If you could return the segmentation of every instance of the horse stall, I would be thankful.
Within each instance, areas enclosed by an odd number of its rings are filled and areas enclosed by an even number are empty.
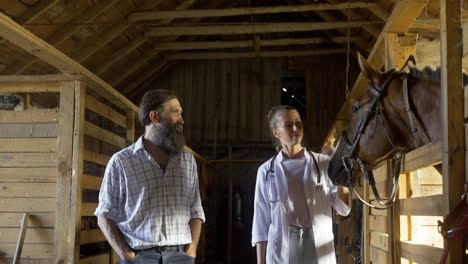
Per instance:
[[[340,240],[340,263],[462,263],[466,262],[465,246],[462,241],[464,229],[467,188],[465,184],[468,180],[466,140],[468,140],[468,88],[466,88],[466,39],[466,22],[461,23],[461,10],[465,12],[460,3],[440,1],[440,21],[433,22],[436,26],[431,29],[423,26],[415,30],[417,21],[411,26],[402,26],[402,21],[397,18],[391,23],[381,42],[374,46],[375,52],[368,57],[366,62],[360,63],[362,72],[353,86],[350,98],[342,107],[323,147],[343,141],[349,141],[348,149],[353,149],[357,134],[376,133],[386,134],[381,141],[372,141],[373,135],[364,144],[398,144],[397,139],[391,138],[392,132],[388,130],[389,121],[378,121],[378,113],[363,124],[366,128],[359,130],[352,113],[354,107],[369,87],[369,94],[373,94],[371,84],[376,85],[375,78],[366,71],[366,67],[376,70],[382,67],[386,72],[392,69],[400,70],[412,78],[433,82],[441,88],[440,97],[434,98],[436,103],[431,107],[438,109],[440,100],[440,109],[437,117],[432,117],[432,122],[440,122],[438,133],[413,129],[411,113],[405,113],[415,111],[414,107],[403,103],[395,107],[403,107],[402,119],[407,121],[407,141],[416,146],[408,146],[401,157],[391,155],[385,160],[371,166],[361,163],[355,169],[361,172],[359,178],[354,177],[354,184],[356,204],[367,203],[359,213],[349,219],[340,219],[340,234],[348,240]],[[419,144],[413,144],[417,140],[414,134],[424,132],[430,140],[424,140]],[[360,156],[367,154],[363,149],[352,154],[351,160],[359,161]],[[412,62],[406,61],[411,55],[416,57],[416,65]],[[425,89],[430,93],[429,88],[422,86],[415,89]],[[377,110],[368,107],[367,111],[373,112]],[[455,232],[461,232],[453,239]],[[442,256],[448,257],[444,262]],[[401,98],[406,97],[400,93]],[[440,65],[440,69],[434,69]]]
[[[1,110],[1,146],[0,179],[2,187],[0,213],[2,263],[9,263],[14,256],[17,242],[24,242],[21,258],[21,263],[81,262],[86,263],[96,263],[96,259],[109,259],[108,247],[101,245],[105,240],[97,227],[93,214],[104,168],[111,154],[134,141],[134,122],[135,106],[126,102],[112,102],[97,91],[87,88],[82,81],[62,75],[51,75],[47,76],[10,76],[1,78],[0,83],[3,98],[10,98],[17,103],[16,109]],[[101,253],[88,261],[87,255]],[[92,243],[94,251],[85,249]]]

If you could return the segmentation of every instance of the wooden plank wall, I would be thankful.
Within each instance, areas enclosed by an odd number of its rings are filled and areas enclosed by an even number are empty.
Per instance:
[[[112,154],[134,143],[134,117],[135,113],[133,110],[123,109],[111,103],[98,95],[92,93],[87,89],[82,88],[76,92],[75,132],[78,136],[75,141],[74,151],[79,154],[75,164],[77,173],[73,187],[76,192],[74,198],[77,202],[75,225],[77,229],[75,241],[78,245],[74,255],[77,263],[105,263],[111,260],[114,264],[117,260],[107,244],[106,239],[97,225],[97,218],[93,215],[98,203],[98,196],[105,167]]]
[[[401,240],[411,240],[411,234],[406,230],[400,230],[400,221],[404,221],[411,226],[411,216],[443,216],[443,195],[435,195],[413,198],[409,198],[410,190],[409,173],[418,169],[427,167],[441,162],[441,151],[442,147],[441,142],[434,142],[426,145],[411,152],[406,154],[402,166],[402,171],[399,188],[400,194],[393,208],[386,210],[367,209],[364,213],[365,223],[363,228],[367,231],[365,234],[365,246],[368,253],[365,257],[364,263],[400,263],[400,257],[419,263],[437,263],[442,253],[441,249],[436,247]],[[381,196],[385,199],[390,191],[391,185],[391,174],[390,163],[385,161],[373,171],[377,185]],[[372,205],[378,205],[372,193],[368,196]]]
[[[52,82],[35,87],[34,83],[23,82],[17,83],[1,84],[1,92],[24,92],[33,87],[34,92],[61,92],[59,108],[53,109],[33,109],[26,105],[24,110],[14,111],[0,111],[0,249],[0,263],[8,263],[12,261],[23,212],[29,212],[30,216],[21,263],[54,263],[54,255],[61,259],[66,253],[68,244],[64,243],[54,249],[54,242],[66,240],[66,232],[69,228],[67,222],[56,224],[60,220],[68,219],[69,200],[64,197],[56,199],[66,187],[66,179],[71,177],[71,158],[72,126],[67,125],[73,118],[73,98],[63,92],[71,82]],[[56,208],[66,208],[58,212]]]
[[[315,145],[319,146],[334,118],[338,107],[344,100],[345,70],[342,57],[310,58],[268,58],[193,61],[177,64],[157,80],[152,87],[157,88],[174,90],[180,97],[184,111],[185,126],[188,145],[195,147],[201,144],[212,144],[216,137],[217,144],[228,144],[267,143],[271,142],[270,133],[267,125],[266,116],[270,107],[281,103],[281,81],[285,72],[303,72],[307,82],[306,86],[308,97],[308,112],[312,114],[306,121],[311,128],[310,133],[306,138],[314,137]],[[329,72],[334,71],[341,72],[339,76]],[[330,65],[323,63],[325,61],[330,62]]]

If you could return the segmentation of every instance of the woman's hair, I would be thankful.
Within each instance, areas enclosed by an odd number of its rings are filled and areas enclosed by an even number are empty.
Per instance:
[[[277,105],[279,106],[275,106],[270,109],[267,115],[268,123],[270,130],[277,128],[277,116],[280,114],[293,110],[298,110],[294,107],[289,105]],[[273,143],[275,147],[278,151],[281,149],[281,144],[279,140],[275,137],[272,134]]]
[[[177,98],[176,94],[172,91],[163,89],[154,89],[146,92],[143,96],[140,103],[138,116],[140,124],[144,127],[152,123],[148,114],[152,111],[156,111],[160,113],[162,112],[164,103],[172,99]]]

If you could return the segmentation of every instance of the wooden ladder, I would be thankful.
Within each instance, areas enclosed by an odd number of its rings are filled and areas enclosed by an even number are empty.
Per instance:
[[[23,246],[27,228],[28,224],[29,213],[24,213],[23,215],[21,227],[19,234],[17,243],[15,251],[14,258],[12,264],[19,264],[19,263],[21,256]]]

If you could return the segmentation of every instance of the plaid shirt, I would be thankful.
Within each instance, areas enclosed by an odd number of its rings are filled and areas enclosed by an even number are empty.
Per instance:
[[[99,204],[95,212],[95,216],[103,216],[114,221],[129,245],[132,249],[144,249],[159,246],[191,244],[191,234],[189,224],[190,219],[197,218],[206,221],[201,203],[200,197],[196,162],[192,154],[185,149],[179,153],[170,155],[165,172],[159,166],[149,152],[144,149],[143,137],[140,137],[136,143],[114,154],[107,165],[99,196]]]

